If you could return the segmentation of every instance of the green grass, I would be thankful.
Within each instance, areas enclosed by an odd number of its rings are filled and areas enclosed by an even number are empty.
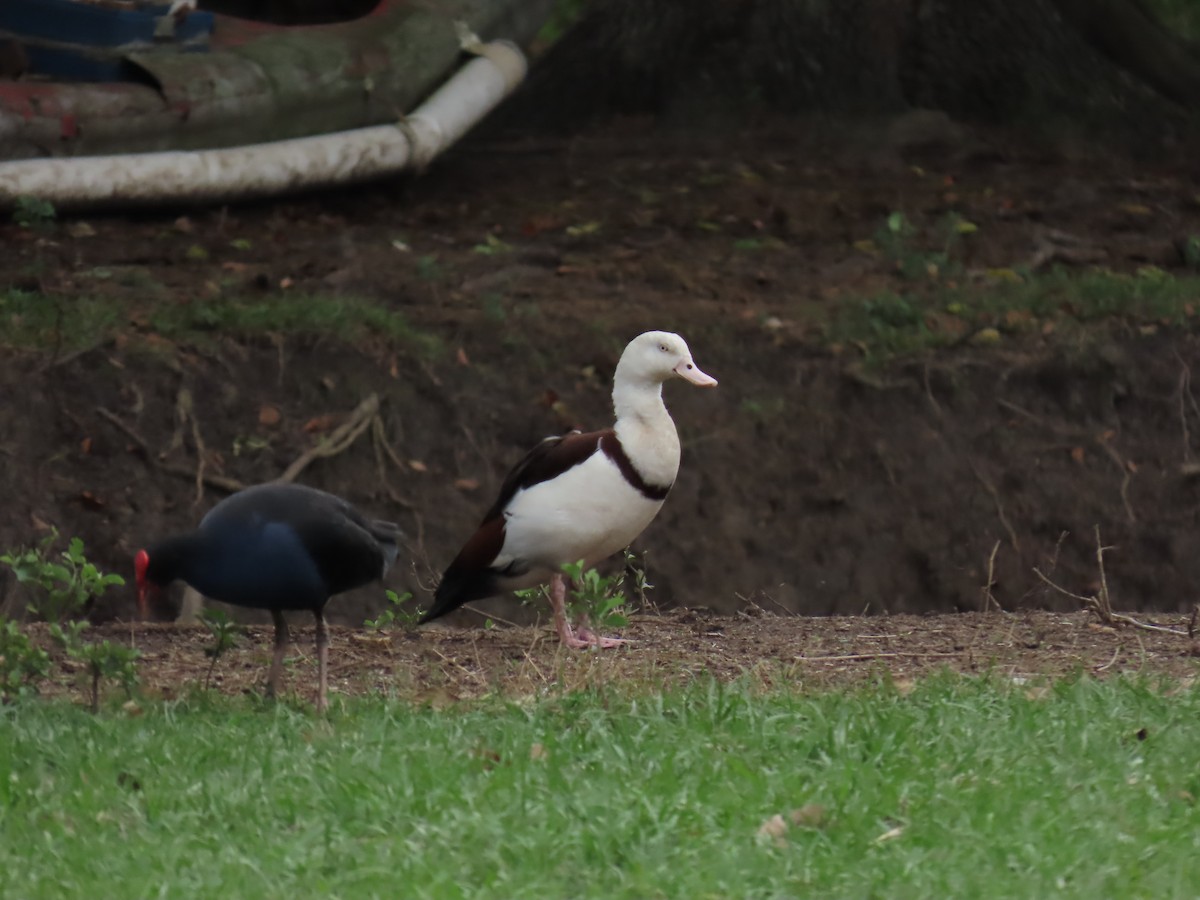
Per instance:
[[[50,296],[12,289],[0,293],[0,345],[23,349],[80,349],[133,328],[133,318],[165,337],[176,339],[201,339],[214,332],[245,337],[270,333],[330,336],[350,342],[371,338],[388,344],[409,346],[430,353],[440,350],[437,338],[414,328],[401,314],[365,297],[286,293],[263,296],[222,296],[184,301],[148,296],[135,305],[114,296]]]
[[[916,284],[902,292],[890,292],[871,297],[846,299],[831,315],[824,330],[828,341],[856,344],[873,362],[955,344],[986,328],[994,328],[998,336],[1041,331],[1048,324],[1057,329],[1114,317],[1142,324],[1182,325],[1200,315],[1200,275],[1174,275],[1150,266],[1130,275],[1095,269],[1081,273],[1059,269],[1040,275],[1020,274],[1010,270],[997,270],[991,283],[950,286],[933,282]]]
[[[928,680],[907,695],[885,685],[849,693],[770,693],[709,683],[668,695],[623,696],[617,688],[516,704],[494,701],[437,711],[382,699],[349,700],[324,722],[306,711],[203,699],[150,707],[139,717],[112,712],[95,717],[62,703],[24,703],[0,709],[0,893],[7,897],[494,897],[498,898],[1001,897],[1194,897],[1200,877],[1199,689],[1171,693],[1141,682],[1064,681],[1038,697],[1006,682],[945,677]],[[778,839],[756,834],[764,821],[809,803],[826,808],[811,827],[792,826]]]
[[[1192,40],[1200,40],[1200,4],[1193,0],[1149,0],[1149,7],[1169,29],[1176,33]]]

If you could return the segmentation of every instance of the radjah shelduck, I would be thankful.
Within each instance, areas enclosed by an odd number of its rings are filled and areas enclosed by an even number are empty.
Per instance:
[[[308,487],[287,483],[269,483],[245,489],[218,503],[202,520],[196,531],[162,540],[135,554],[135,570],[140,614],[145,617],[150,599],[176,579],[185,582],[207,597],[235,605],[270,610],[275,624],[275,646],[267,684],[268,695],[275,696],[290,635],[283,611],[308,610],[315,616],[319,679],[317,709],[327,708],[328,633],[323,612],[330,597],[382,578],[397,556],[400,531],[393,523],[370,520],[342,498]]]
[[[596,635],[585,619],[574,629],[565,610],[566,585],[561,566],[582,560],[586,569],[629,545],[653,521],[672,487],[679,468],[681,448],[675,425],[662,399],[662,385],[677,377],[698,386],[715,386],[718,381],[697,368],[685,340],[677,334],[653,330],[630,341],[616,367],[612,394],[616,421],[610,429],[547,438],[533,448],[507,476],[492,507],[441,578],[432,607],[420,622],[432,621],[468,602],[548,582],[556,630],[562,643],[572,648],[616,646],[621,641]]]

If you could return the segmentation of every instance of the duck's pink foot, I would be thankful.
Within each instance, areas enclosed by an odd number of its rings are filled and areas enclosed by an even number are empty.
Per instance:
[[[592,646],[602,649],[610,649],[622,646],[630,642],[625,639],[610,637],[605,637],[597,635],[586,625],[581,625],[576,632],[578,640],[584,642],[583,646]]]
[[[597,636],[586,622],[581,623],[577,631],[573,629],[567,618],[565,603],[566,586],[563,574],[556,574],[551,577],[550,590],[550,600],[553,612],[556,631],[562,644],[572,649],[583,649],[593,647],[601,649],[612,649],[628,642],[623,639]]]

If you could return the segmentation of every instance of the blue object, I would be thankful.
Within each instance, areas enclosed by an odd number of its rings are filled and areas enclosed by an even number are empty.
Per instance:
[[[192,11],[181,21],[166,18],[167,4],[130,9],[120,9],[77,0],[0,0],[0,39],[12,40],[22,45],[29,60],[30,71],[35,74],[91,81],[138,80],[140,71],[125,58],[135,52],[161,52],[206,51],[215,20],[210,12]]]

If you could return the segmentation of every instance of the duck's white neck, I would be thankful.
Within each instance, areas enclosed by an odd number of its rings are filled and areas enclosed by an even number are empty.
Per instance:
[[[675,426],[662,399],[662,383],[656,380],[634,380],[622,377],[619,367],[613,390],[613,403],[616,416],[615,431],[628,457],[646,481],[654,485],[668,486],[675,480],[680,460],[680,446]]]
[[[662,396],[662,382],[646,380],[635,381],[620,378],[618,374],[612,394],[614,411],[617,423],[628,422],[641,422],[652,425],[663,417],[669,418]]]

